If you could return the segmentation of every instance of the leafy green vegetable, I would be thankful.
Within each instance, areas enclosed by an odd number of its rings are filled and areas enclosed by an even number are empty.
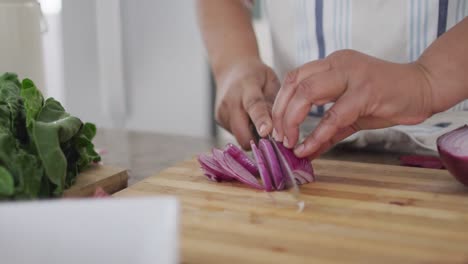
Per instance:
[[[24,105],[26,113],[26,124],[29,125],[35,120],[38,113],[40,111],[44,101],[43,97],[39,90],[35,86],[33,82],[29,78],[22,81],[22,86],[20,94],[24,101]]]
[[[8,196],[13,194],[14,192],[14,183],[12,175],[7,171],[4,167],[0,166],[0,197],[3,196]]]
[[[31,80],[25,79],[20,83],[16,74],[6,73],[0,77],[0,199],[25,199],[45,197],[60,196],[66,188],[70,187],[75,181],[77,174],[87,167],[91,163],[100,161],[100,156],[95,152],[92,140],[96,133],[96,127],[89,123],[83,124],[79,118],[69,115],[59,102],[52,98],[45,100],[40,92]]]

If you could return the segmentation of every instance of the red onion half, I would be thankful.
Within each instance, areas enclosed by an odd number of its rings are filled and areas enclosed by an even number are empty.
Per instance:
[[[217,181],[227,181],[236,180],[256,189],[262,189],[266,191],[283,190],[286,186],[286,177],[280,165],[279,160],[271,142],[267,139],[261,139],[258,148],[252,140],[251,143],[254,160],[244,152],[233,144],[229,144],[222,150],[214,148],[211,154],[202,154],[198,155],[198,160],[204,173],[210,180]],[[280,151],[284,156],[290,167],[298,184],[304,184],[314,181],[314,173],[310,161],[306,158],[300,158],[296,157],[291,149],[287,149],[280,143],[278,143]],[[255,177],[260,176],[261,182]]]
[[[437,140],[437,144],[438,150],[441,160],[444,165],[453,176],[464,185],[468,186],[468,125],[464,126],[440,136]]]

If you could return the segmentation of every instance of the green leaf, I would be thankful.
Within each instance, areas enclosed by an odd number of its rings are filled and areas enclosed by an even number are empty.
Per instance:
[[[41,109],[44,103],[44,99],[40,91],[36,87],[34,83],[29,79],[24,79],[22,82],[21,92],[20,94],[24,101],[24,105],[26,112],[26,122],[28,126],[35,120],[37,115]]]
[[[85,123],[82,129],[82,134],[83,132],[84,136],[90,140],[91,140],[95,137],[97,130],[95,125],[91,123]]]
[[[46,172],[47,176],[52,183],[56,185],[55,194],[58,195],[62,193],[65,186],[65,181],[67,173],[67,160],[61,148],[60,144],[69,140],[79,131],[82,126],[82,122],[77,118],[69,115],[60,104],[60,103],[50,97],[46,101],[43,107],[37,116],[37,120],[33,124],[31,133],[38,153]]]
[[[0,196],[10,196],[14,194],[14,183],[12,175],[2,166],[0,166]]]
[[[0,130],[0,162],[10,173],[13,177],[15,184],[15,196],[26,198],[31,198],[36,197],[39,191],[41,179],[43,175],[43,169],[41,164],[37,157],[20,148],[18,142],[11,135]]]

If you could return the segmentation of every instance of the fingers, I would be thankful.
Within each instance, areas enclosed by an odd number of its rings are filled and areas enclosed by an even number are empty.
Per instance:
[[[318,157],[333,146],[338,143],[342,140],[346,138],[360,130],[362,129],[356,125],[358,124],[356,123],[352,125],[341,129],[340,129],[335,136],[333,136],[331,140],[330,140],[324,144],[322,144],[318,151],[309,156],[309,159],[312,160]]]
[[[284,81],[284,83],[277,95],[273,107],[272,115],[275,126],[276,136],[276,140],[281,141],[283,140],[284,134],[283,129],[281,125],[283,116],[289,104],[290,99],[292,98],[299,84],[305,79],[312,75],[330,70],[331,66],[327,60],[320,60],[316,61],[310,62],[288,73]]]
[[[274,96],[268,95],[263,92],[261,87],[252,87],[254,86],[245,88],[245,96],[243,96],[243,102],[242,100],[243,107],[250,117],[258,133],[261,137],[265,137],[271,133],[273,127],[272,122],[271,114],[272,102]],[[274,93],[278,88],[273,86],[279,86],[278,82],[272,81],[267,81],[266,85],[271,87],[265,87],[264,89],[270,93]]]
[[[396,124],[392,122],[384,119],[369,117],[364,118],[360,118],[355,122],[352,125],[346,126],[338,130],[337,133],[332,136],[330,140],[326,142],[321,144],[318,150],[309,155],[308,154],[309,159],[315,159],[334,145],[338,143],[342,140],[357,132],[361,130],[374,129],[389,127]],[[315,141],[313,133],[305,139],[303,143],[305,146],[314,144],[309,141]]]
[[[355,123],[359,116],[361,103],[359,102],[360,98],[350,98],[347,95],[343,95],[327,112],[311,135],[308,136],[304,142],[297,146],[294,150],[295,154],[300,157],[310,156],[319,150],[321,146],[332,140],[332,139],[340,129],[347,127]]]
[[[305,119],[310,110],[312,104],[321,105],[334,101],[341,95],[342,95],[346,88],[346,80],[339,72],[331,70],[326,72],[310,76],[310,77],[303,80],[298,86],[294,94],[288,103],[287,108],[282,119],[282,126],[280,126],[284,134],[284,138],[283,142],[286,147],[291,148],[297,144],[299,133],[299,126]]]

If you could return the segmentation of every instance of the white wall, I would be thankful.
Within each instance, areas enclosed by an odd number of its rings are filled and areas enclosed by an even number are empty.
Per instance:
[[[127,1],[121,1],[125,70],[126,74],[125,78],[129,93],[129,106],[128,127],[133,129],[157,131],[180,134],[186,134],[198,136],[208,135],[209,127],[209,73],[205,62],[202,44],[196,23],[193,1],[179,0],[169,0],[161,1],[149,0]]]
[[[62,25],[63,47],[64,79],[64,96],[66,109],[70,112],[78,116],[83,120],[93,122],[102,127],[107,127],[111,124],[109,119],[105,114],[102,108],[99,82],[97,54],[96,19],[96,15],[95,0],[64,0],[62,4]]]
[[[121,0],[121,18],[124,83],[126,98],[126,121],[123,125],[130,129],[196,136],[207,136],[209,132],[209,77],[202,44],[196,24],[193,1],[177,0],[143,0],[133,1]],[[104,96],[101,92],[99,69],[97,37],[96,0],[63,0],[62,15],[63,30],[65,99],[67,109],[85,120],[95,122],[102,127],[110,127],[115,125],[103,108]]]

